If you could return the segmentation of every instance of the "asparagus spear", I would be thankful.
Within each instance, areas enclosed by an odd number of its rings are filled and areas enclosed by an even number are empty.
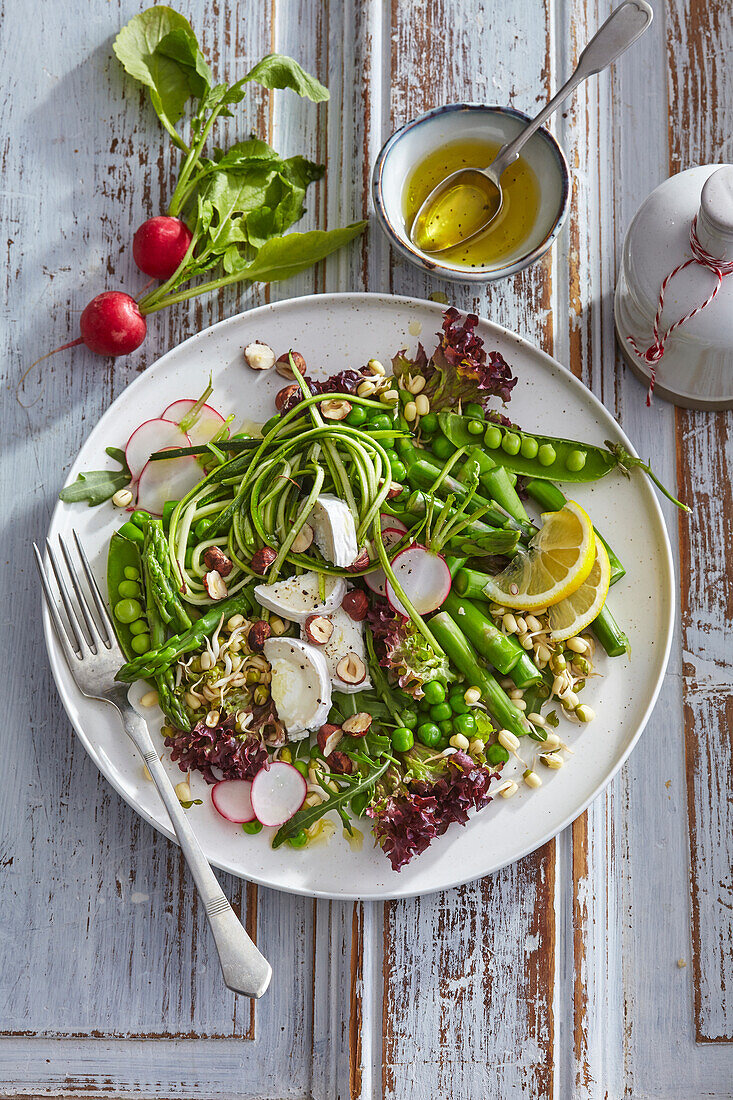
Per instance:
[[[226,600],[217,602],[197,621],[188,630],[172,637],[162,645],[123,665],[115,677],[118,681],[131,682],[140,679],[154,678],[160,670],[173,664],[180,655],[198,649],[206,638],[214,631],[223,615],[225,620],[236,614],[249,614],[253,607],[251,594],[245,589]]]
[[[479,688],[488,711],[499,725],[518,736],[523,736],[529,733],[529,726],[522,712],[511,701],[491,673],[479,663],[477,657],[466,638],[456,623],[447,612],[441,611],[430,620],[430,627],[435,637],[456,668],[464,675],[468,684]]]
[[[492,664],[503,676],[511,672],[523,656],[527,660],[522,662],[522,678],[527,682],[536,682],[542,678],[540,672],[522,648],[516,636],[504,634],[474,603],[467,599],[462,599],[452,590],[442,606],[460,626],[463,632],[479,654]]]

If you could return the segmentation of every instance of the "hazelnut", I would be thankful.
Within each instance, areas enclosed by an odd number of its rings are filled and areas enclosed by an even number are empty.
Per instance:
[[[256,341],[246,346],[244,350],[244,358],[250,368],[256,370],[267,370],[272,368],[275,363],[275,355],[272,349],[266,344]]]
[[[311,615],[305,620],[304,629],[308,641],[318,645],[324,645],[330,638],[333,633],[334,628],[333,623],[329,618],[323,615]]]
[[[359,712],[345,719],[342,727],[344,732],[354,737],[362,737],[366,735],[372,723],[372,716],[366,712]]]
[[[275,370],[281,376],[291,381],[295,379],[290,363],[291,355],[294,364],[301,375],[305,376],[307,369],[306,363],[303,357],[299,352],[291,350],[291,351],[280,356],[275,363]]]
[[[347,568],[349,572],[358,572],[368,568],[371,563],[371,560],[367,548],[362,548],[354,561]]]
[[[336,667],[336,672],[338,677],[342,682],[355,685],[363,682],[366,677],[366,666],[363,660],[351,650],[346,656],[339,661]]]
[[[343,731],[338,725],[327,723],[320,727],[317,734],[317,744],[324,756],[328,757],[333,751],[343,736]]]
[[[360,589],[355,589],[346,593],[342,601],[341,605],[343,609],[353,621],[360,622],[364,620],[367,614],[369,603],[366,593]]]
[[[252,653],[262,653],[265,641],[272,635],[272,629],[269,623],[263,620],[258,620],[253,623],[247,633],[247,643],[248,647]]]
[[[264,576],[268,569],[276,559],[277,555],[275,551],[270,547],[261,547],[253,556],[250,563],[251,568],[258,576]]]
[[[327,419],[338,421],[345,419],[349,414],[351,410],[351,403],[342,399],[335,399],[323,402],[320,407],[321,414]]]
[[[355,769],[355,764],[345,752],[336,751],[326,756],[326,762],[332,772],[345,775],[352,774]]]
[[[207,593],[212,600],[217,601],[221,600],[227,597],[228,593],[227,585],[218,571],[214,569],[205,574],[203,578],[203,583]]]
[[[292,553],[303,553],[312,545],[314,537],[314,533],[313,529],[309,524],[305,523],[296,536],[291,546]]]
[[[389,489],[387,493],[387,499],[392,500],[399,496],[403,490],[403,486],[399,483],[392,481],[390,485]]]
[[[219,547],[211,546],[206,548],[203,554],[203,560],[207,570],[216,570],[222,578],[229,575],[233,568],[233,563],[224,553]]]
[[[278,411],[281,411],[284,405],[293,394],[300,393],[300,388],[296,383],[283,388],[276,394],[275,401],[275,406]]]

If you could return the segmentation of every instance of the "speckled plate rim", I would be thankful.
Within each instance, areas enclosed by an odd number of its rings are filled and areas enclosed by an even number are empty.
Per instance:
[[[528,123],[532,117],[513,108],[497,105],[461,102],[442,105],[432,109],[409,121],[387,139],[377,156],[372,175],[372,197],[378,223],[393,248],[411,263],[431,273],[457,282],[486,284],[512,276],[539,260],[550,248],[562,229],[568,214],[570,199],[570,176],[566,157],[554,135],[544,128],[540,128],[535,135],[546,142],[558,162],[562,183],[561,204],[551,230],[532,251],[505,266],[474,269],[430,259],[428,255],[402,240],[386,212],[383,196],[383,177],[387,159],[397,143],[409,132],[439,115],[455,111],[468,112],[489,112],[506,115]]]
[[[208,850],[206,854],[214,867],[264,886],[306,896],[351,900],[383,900],[421,895],[452,888],[491,874],[535,851],[574,821],[607,786],[625,762],[644,729],[657,700],[666,671],[672,642],[676,601],[672,552],[659,502],[647,481],[638,481],[638,491],[644,497],[655,525],[660,552],[654,572],[659,584],[660,607],[667,609],[663,617],[663,644],[657,652],[656,673],[642,715],[628,741],[593,790],[558,821],[503,857],[468,875],[459,873],[460,860],[453,859],[454,872],[436,882],[410,887],[406,879],[390,878],[384,888],[373,890],[322,890],[310,884],[274,882],[265,875],[252,873]],[[229,328],[271,317],[294,306],[318,309],[328,305],[348,309],[384,306],[432,312],[438,329],[443,306],[426,300],[373,293],[340,293],[305,296],[267,305],[226,319],[195,335],[162,356],[126,388],[111,405],[87,438],[70,470],[67,482],[74,480],[85,460],[85,454],[98,439],[104,439],[119,404],[184,350],[205,350],[196,346]],[[148,823],[175,841],[173,829],[139,804],[94,742],[93,729],[94,708],[105,707],[68,689],[69,673],[44,605],[42,611],[44,635],[51,668],[65,711],[86,751],[113,787]],[[616,421],[598,399],[562,365],[528,341],[499,325],[481,318],[482,331],[512,345],[536,361],[539,368],[560,376],[574,398],[589,405],[606,431],[633,454],[637,453]],[[58,502],[49,523],[49,538],[59,533],[68,506]],[[432,848],[416,860],[424,870],[429,865]],[[455,841],[469,836],[468,828],[454,832]],[[472,818],[471,827],[481,819],[480,813]],[[84,720],[79,717],[79,709],[86,712]],[[110,430],[109,438],[114,439],[118,433]]]

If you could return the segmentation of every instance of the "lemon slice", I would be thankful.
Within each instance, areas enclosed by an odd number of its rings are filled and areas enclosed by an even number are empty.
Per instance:
[[[591,521],[585,511],[575,502],[569,501],[561,510],[542,514],[543,525],[531,541],[527,551],[517,554],[508,567],[489,581],[484,589],[486,595],[500,605],[529,612],[547,608],[567,598],[586,580],[594,564],[596,540]]]
[[[550,629],[550,640],[555,641],[564,641],[579,634],[591,624],[603,608],[610,585],[611,569],[607,551],[598,538],[595,545],[595,559],[589,575],[570,596],[548,608],[548,618]]]

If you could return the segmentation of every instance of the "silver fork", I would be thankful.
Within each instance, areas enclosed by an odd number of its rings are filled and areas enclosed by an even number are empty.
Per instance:
[[[76,601],[72,598],[56,556],[47,538],[46,549],[68,625],[64,622],[38,547],[33,545],[46,603],[58,638],[77,686],[85,696],[108,703],[117,710],[126,733],[142,756],[164,804],[202,900],[218,952],[225,984],[233,991],[258,999],[266,990],[273,974],[270,965],[250,939],[222,890],[199,844],[156,750],[145,722],[128,701],[126,685],[114,681],[114,675],[124,661],[109,615],[79,538],[73,533],[91,599],[87,597],[65,541],[58,537],[61,550]]]

